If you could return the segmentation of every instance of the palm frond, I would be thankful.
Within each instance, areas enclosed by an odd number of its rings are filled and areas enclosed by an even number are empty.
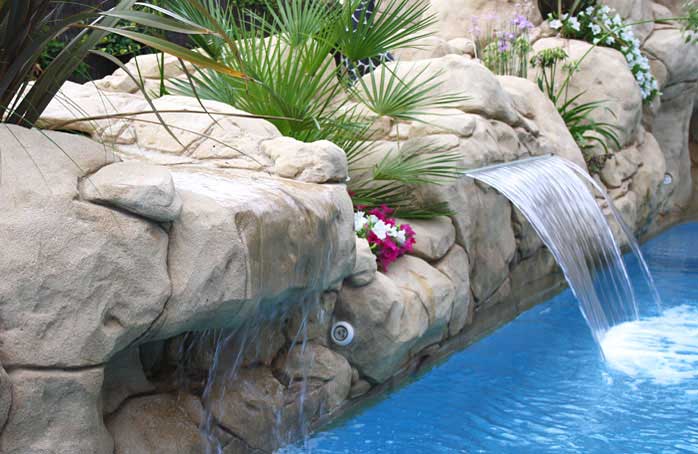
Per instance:
[[[437,153],[435,154],[398,151],[386,155],[373,169],[373,179],[377,181],[394,181],[406,184],[438,184],[461,177],[464,169],[459,166],[463,156],[458,152]]]
[[[426,66],[409,78],[401,79],[397,73],[397,64],[394,69],[384,65],[363,78],[359,78],[358,87],[351,88],[351,93],[378,116],[388,116],[398,120],[407,121],[419,121],[418,117],[425,114],[430,109],[441,107],[451,107],[468,99],[469,97],[453,93],[436,95],[434,93],[443,84],[439,79],[443,73],[438,72],[427,77],[424,76],[430,68]]]

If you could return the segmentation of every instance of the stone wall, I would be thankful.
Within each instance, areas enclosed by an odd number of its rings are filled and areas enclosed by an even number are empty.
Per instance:
[[[0,128],[2,161],[0,244],[5,252],[0,263],[0,361],[0,451],[4,453],[200,453],[207,442],[227,453],[269,452],[440,357],[475,340],[562,288],[563,279],[553,259],[522,215],[502,195],[465,177],[442,185],[416,186],[413,191],[423,203],[445,202],[454,216],[410,222],[418,235],[414,252],[380,272],[365,240],[356,239],[352,229],[352,206],[344,184],[349,175],[343,151],[329,142],[303,143],[281,136],[272,124],[222,104],[205,100],[206,116],[195,99],[167,95],[154,101],[163,114],[172,131],[164,131],[153,115],[80,121],[81,117],[150,109],[124,72],[118,72],[92,85],[65,84],[61,98],[53,101],[42,118],[42,126],[78,131],[106,145],[72,134]],[[645,47],[663,91],[662,99],[645,106],[621,54],[608,49],[594,49],[571,88],[573,93],[586,91],[585,100],[609,99],[621,132],[622,148],[597,175],[634,231],[647,235],[680,218],[695,198],[698,133],[695,47],[686,47],[676,27],[654,26],[646,29]],[[419,153],[449,150],[459,154],[466,169],[551,153],[585,166],[582,156],[554,107],[530,80],[493,75],[475,60],[462,17],[450,13],[459,3],[431,0],[444,24],[442,36],[426,39],[420,49],[400,50],[396,73],[440,77],[442,90],[467,97],[451,108],[434,110],[413,122],[381,121],[367,164],[398,148]],[[355,340],[343,348],[329,340],[330,325],[342,319],[356,327]],[[563,45],[573,57],[587,51],[588,44],[549,37],[535,42],[537,48]],[[157,85],[154,59],[145,55],[138,65],[150,90]],[[627,14],[669,14],[660,4],[641,2]],[[166,59],[167,77],[181,77],[175,59]],[[481,3],[474,2],[468,13],[482,12]]]

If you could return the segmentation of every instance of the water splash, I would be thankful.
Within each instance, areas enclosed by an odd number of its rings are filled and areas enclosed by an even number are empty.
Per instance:
[[[625,323],[612,327],[604,337],[601,346],[609,366],[634,378],[647,379],[655,383],[665,385],[674,385],[689,380],[698,378],[698,308],[685,305],[667,309],[661,316]]]
[[[606,334],[612,327],[627,322],[639,320],[640,312],[618,242],[614,237],[612,230],[586,182],[590,181],[609,201],[612,213],[620,225],[640,263],[646,271],[646,264],[631,233],[601,187],[595,184],[581,168],[562,158],[554,156],[545,156],[469,171],[467,175],[496,189],[504,195],[521,211],[556,259],[580,305],[581,310],[596,341],[600,344]],[[648,270],[646,278],[659,306],[659,298]]]

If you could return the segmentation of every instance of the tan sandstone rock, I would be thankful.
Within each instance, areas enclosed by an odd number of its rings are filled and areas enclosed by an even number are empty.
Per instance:
[[[343,182],[347,179],[347,164],[346,155],[342,149],[330,142],[325,140],[309,143],[301,142],[289,137],[280,137],[275,139],[264,141],[261,145],[262,152],[269,156],[274,163],[274,173],[285,178],[292,178],[301,181],[314,183]]]
[[[40,132],[4,125],[0,130],[0,147],[3,158],[3,184],[0,188],[0,248],[4,251],[0,258],[0,306],[2,357],[4,365],[83,366],[101,363],[143,334],[160,314],[170,294],[170,284],[166,260],[168,239],[165,231],[155,224],[98,205],[79,201],[77,180],[111,162],[103,147],[87,138],[62,133]]]
[[[419,220],[399,221],[402,223],[409,223],[415,233],[415,242],[412,254],[425,260],[430,261],[441,259],[449,250],[455,242],[455,229],[450,218],[443,216],[427,220]]]
[[[436,268],[449,278],[454,286],[455,294],[448,327],[448,332],[450,336],[454,336],[473,320],[474,310],[474,304],[470,288],[470,265],[468,256],[462,246],[454,245],[451,249],[441,260],[434,264]]]
[[[405,299],[401,291],[392,280],[382,273],[378,272],[373,282],[366,286],[357,288],[346,286],[341,290],[335,313],[337,320],[346,320],[355,327],[355,339],[348,347],[333,347],[342,354],[369,380],[375,383],[380,383],[388,379],[407,361],[410,350],[429,327],[429,317],[425,309],[417,299]]]
[[[114,448],[113,442],[102,421],[102,416],[98,405],[103,374],[102,368],[77,371],[42,370],[14,370],[9,374],[12,384],[13,400],[9,419],[0,438],[0,451],[4,454],[105,454],[112,453]]]
[[[351,274],[348,279],[348,282],[352,285],[357,287],[369,284],[374,279],[377,268],[376,257],[370,249],[370,246],[367,240],[356,237],[356,261]]]
[[[163,167],[134,161],[116,163],[104,167],[94,174],[84,179],[81,185],[81,196],[88,200],[118,207],[153,220],[160,222],[171,222],[179,216],[182,208],[182,202],[175,190],[170,171]]]
[[[569,97],[585,92],[578,102],[604,101],[604,106],[608,109],[597,109],[591,117],[596,121],[612,123],[618,127],[617,134],[622,147],[631,145],[641,124],[643,102],[640,90],[622,54],[616,50],[604,47],[595,47],[586,57],[573,77],[569,86]],[[568,54],[571,60],[579,59],[589,50],[591,44],[581,41],[556,38],[545,38],[536,42],[533,47],[536,52],[549,48],[562,47]],[[535,71],[530,71],[530,77],[535,77]],[[563,80],[565,76],[558,75],[559,79]]]
[[[416,349],[441,340],[447,330],[455,298],[455,288],[453,283],[442,273],[435,268],[419,258],[407,255],[394,262],[386,274],[403,292],[405,302],[414,300],[423,307],[428,316],[429,324],[429,329],[419,340]]]
[[[340,406],[347,398],[351,389],[352,370],[347,360],[341,355],[319,344],[311,343],[305,346],[298,345],[286,354],[280,355],[277,362],[274,366],[287,383],[299,383],[307,379],[306,385],[310,390],[309,397],[319,400],[314,406],[320,407],[322,412],[331,412]]]
[[[168,394],[159,394],[130,399],[117,413],[107,419],[107,426],[114,439],[114,454],[162,453],[200,454],[203,448],[198,427],[191,419],[183,402],[178,402],[176,397]]]

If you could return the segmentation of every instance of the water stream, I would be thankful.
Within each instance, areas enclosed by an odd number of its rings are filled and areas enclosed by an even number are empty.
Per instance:
[[[586,172],[571,162],[556,156],[545,156],[469,171],[467,175],[496,189],[505,196],[521,211],[556,259],[581,307],[582,312],[596,341],[601,344],[606,333],[614,326],[640,318],[641,312],[616,238],[604,214],[587,184],[589,182],[606,197],[613,215],[618,223],[639,263],[646,269],[646,265],[636,241],[601,187],[591,179],[585,180]],[[652,311],[656,315],[661,305],[650,274],[646,271],[643,275],[655,299]]]

